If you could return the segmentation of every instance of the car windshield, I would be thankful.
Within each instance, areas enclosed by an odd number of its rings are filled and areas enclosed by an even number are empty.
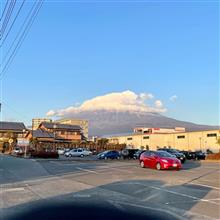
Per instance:
[[[101,154],[106,154],[110,152],[111,151],[105,151],[103,152],[99,153]]]
[[[168,149],[167,151],[170,153],[178,153],[180,152],[174,149]]]
[[[160,157],[172,157],[174,156],[169,153],[165,151],[158,151],[154,153],[156,153],[156,155],[158,155]]]

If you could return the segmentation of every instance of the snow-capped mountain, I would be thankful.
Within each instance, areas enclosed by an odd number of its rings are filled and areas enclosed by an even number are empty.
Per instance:
[[[116,134],[131,133],[135,127],[139,126],[148,127],[185,127],[187,131],[198,130],[203,130],[214,129],[218,126],[212,126],[195,124],[190,122],[180,121],[172,118],[166,117],[158,113],[148,113],[150,112],[145,113],[124,111],[112,111],[100,110],[98,111],[83,111],[79,113],[73,113],[68,116],[72,118],[87,119],[89,122],[89,135],[92,136],[96,135],[99,136]]]

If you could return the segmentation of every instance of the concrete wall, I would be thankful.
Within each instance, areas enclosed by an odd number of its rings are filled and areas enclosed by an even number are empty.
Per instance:
[[[148,145],[151,150],[156,150],[158,146],[159,147],[169,146],[180,150],[189,150],[193,151],[198,150],[206,151],[208,149],[212,150],[214,152],[219,152],[220,146],[216,143],[218,138],[220,137],[220,130],[212,130],[208,131],[188,132],[179,133],[165,134],[134,134],[123,136],[118,136],[110,137],[109,140],[110,143],[116,143],[129,145],[134,148],[141,148],[142,145],[145,149],[147,145]],[[216,136],[207,136],[211,134],[216,134]]]

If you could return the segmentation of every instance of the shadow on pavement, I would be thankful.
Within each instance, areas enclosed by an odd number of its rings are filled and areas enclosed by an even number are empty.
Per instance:
[[[104,185],[90,189],[64,195],[40,200],[4,209],[2,215],[4,220],[32,220],[39,219],[43,220],[80,219],[103,219],[108,220],[112,219],[141,220],[157,220],[161,219],[165,220],[186,219],[191,219],[187,212],[189,210],[199,202],[211,189],[204,187],[192,185],[180,185],[166,186],[163,182],[154,180],[136,180],[130,181],[115,182],[110,184]],[[195,216],[199,219],[199,216]]]
[[[201,162],[200,161],[190,160],[185,160],[187,161],[183,164],[183,168],[181,169],[185,170],[189,170],[197,168],[201,166]]]

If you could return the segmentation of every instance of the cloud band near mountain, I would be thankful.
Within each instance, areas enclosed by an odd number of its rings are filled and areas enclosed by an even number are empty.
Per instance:
[[[111,93],[93,98],[84,102],[80,105],[78,106],[71,106],[63,109],[57,110],[51,110],[47,112],[47,116],[51,117],[54,116],[63,117],[68,116],[72,114],[78,113],[86,111],[96,111],[100,110],[113,111],[118,111],[141,112],[148,112],[161,113],[166,111],[161,100],[154,100],[154,96],[152,94],[148,93],[143,93],[137,94],[133,92],[128,90],[129,91]]]

